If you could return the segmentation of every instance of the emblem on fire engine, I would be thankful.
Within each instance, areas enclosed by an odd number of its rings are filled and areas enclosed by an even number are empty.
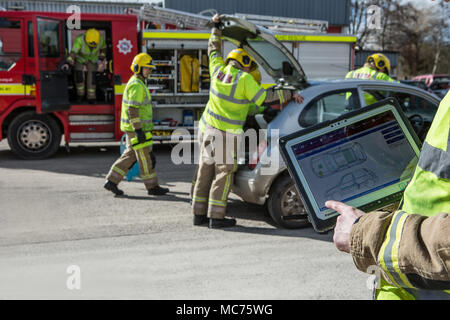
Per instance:
[[[124,54],[125,55],[131,52],[131,48],[133,47],[130,40],[124,38],[124,39],[118,41],[117,47],[119,50],[119,52]]]

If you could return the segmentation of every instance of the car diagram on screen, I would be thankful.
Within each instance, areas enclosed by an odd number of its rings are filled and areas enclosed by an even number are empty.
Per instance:
[[[378,178],[375,173],[367,169],[362,168],[346,174],[342,176],[337,185],[327,190],[324,197],[328,200],[342,200],[347,196],[355,194],[355,193],[374,186],[376,185]]]
[[[362,146],[358,143],[354,142],[325,153],[315,157],[311,157],[311,166],[315,175],[320,178],[325,177],[340,171],[362,163],[367,159],[367,157]]]

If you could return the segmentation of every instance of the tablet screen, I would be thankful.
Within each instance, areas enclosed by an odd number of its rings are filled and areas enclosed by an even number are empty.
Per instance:
[[[325,207],[324,203],[328,200],[335,200],[344,202],[355,207],[360,207],[365,204],[402,191],[406,186],[413,173],[418,157],[419,152],[408,131],[401,127],[405,124],[397,119],[393,108],[385,111],[373,110],[374,114],[362,115],[344,121],[334,129],[327,127],[302,137],[300,142],[293,140],[288,142],[286,146],[290,149],[290,153],[295,157],[294,166],[299,173],[300,180],[315,212],[319,219],[327,219],[338,214],[336,212]]]

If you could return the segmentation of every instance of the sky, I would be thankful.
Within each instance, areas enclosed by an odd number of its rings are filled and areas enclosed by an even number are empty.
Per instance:
[[[413,3],[415,7],[419,8],[424,7],[428,7],[436,5],[438,2],[439,1],[425,0],[405,0],[402,2],[409,2]]]

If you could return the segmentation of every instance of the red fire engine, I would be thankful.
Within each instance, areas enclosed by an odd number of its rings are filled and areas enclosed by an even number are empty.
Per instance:
[[[120,112],[123,87],[131,75],[130,66],[132,59],[138,52],[137,16],[130,15],[82,14],[81,29],[95,28],[100,31],[105,38],[108,45],[107,52],[107,61],[114,61],[114,65],[110,64],[106,71],[97,75],[97,103],[83,105],[71,103],[75,100],[74,87],[70,77],[58,70],[68,51],[68,45],[80,31],[67,29],[66,22],[70,15],[63,13],[21,12],[0,12],[0,19],[0,140],[7,138],[12,151],[19,157],[29,159],[37,159],[49,157],[56,152],[60,145],[63,133],[66,142],[87,141],[118,141],[122,134],[120,130]]]
[[[153,6],[144,6],[139,10],[132,10],[127,14],[81,14],[80,29],[72,29],[73,17],[70,13],[44,12],[0,11],[0,140],[7,138],[12,152],[23,159],[40,159],[52,156],[60,147],[63,134],[67,147],[70,142],[102,142],[119,141],[123,134],[120,130],[120,119],[122,95],[126,84],[131,74],[130,65],[137,52],[149,52],[157,68],[149,80],[148,85],[152,92],[154,124],[154,140],[169,140],[174,134],[194,138],[194,123],[199,120],[209,95],[209,77],[207,57],[209,30],[205,27],[210,18]],[[96,104],[78,104],[73,76],[65,74],[59,67],[67,56],[75,37],[90,28],[96,28],[106,40],[108,66],[105,71],[96,73]],[[335,52],[322,49],[335,46],[351,48],[356,38],[342,36],[294,34],[283,40],[294,51],[299,51],[297,41],[305,41],[305,47],[317,47],[316,52]],[[153,23],[175,23],[158,30]],[[233,43],[224,40],[224,47],[227,52],[233,48]],[[191,30],[169,30],[177,27]],[[307,26],[311,25],[309,20],[302,23]],[[177,132],[180,125],[184,129]],[[298,25],[303,22],[295,20]]]

